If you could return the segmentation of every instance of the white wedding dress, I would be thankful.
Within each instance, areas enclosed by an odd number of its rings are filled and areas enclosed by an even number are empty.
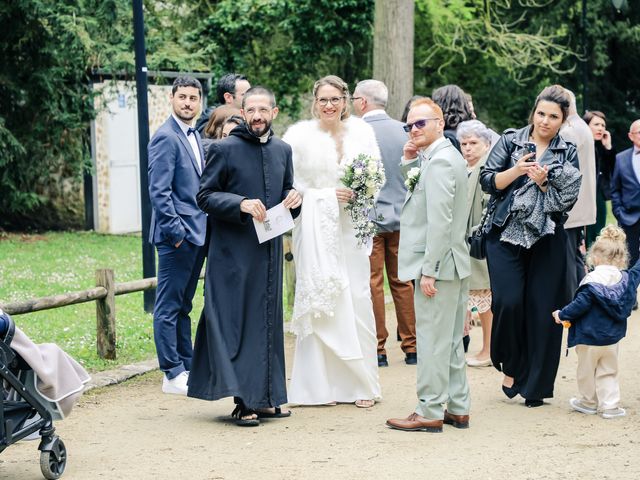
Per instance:
[[[302,211],[293,230],[294,258],[296,265],[296,292],[291,329],[298,335],[288,396],[290,403],[311,405],[381,398],[381,391],[378,376],[376,331],[370,292],[370,269],[367,247],[358,245],[350,217],[336,198],[335,189],[343,186],[340,180],[344,172],[344,161],[363,153],[379,159],[380,155],[372,128],[360,119],[350,118],[345,121],[345,134],[343,138],[343,157],[339,163],[335,143],[330,135],[319,128],[316,120],[299,122],[289,129],[283,139],[292,146],[294,167],[294,185],[303,195]]]

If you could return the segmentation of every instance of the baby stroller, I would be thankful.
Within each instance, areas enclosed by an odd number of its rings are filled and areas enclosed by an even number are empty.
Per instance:
[[[67,459],[67,453],[64,443],[55,433],[53,421],[63,418],[56,403],[48,400],[41,395],[36,388],[35,375],[31,368],[11,347],[16,328],[11,318],[0,310],[0,391],[2,395],[2,409],[0,409],[0,453],[9,446],[30,436],[40,436],[40,465],[42,473],[46,479],[58,479],[64,472]]]

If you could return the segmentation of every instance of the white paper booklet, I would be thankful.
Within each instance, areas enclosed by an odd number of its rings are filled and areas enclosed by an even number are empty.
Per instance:
[[[266,241],[281,235],[292,229],[294,226],[294,222],[290,211],[281,203],[266,211],[266,218],[264,222],[260,222],[253,218],[254,225],[258,237],[259,243],[263,243]]]

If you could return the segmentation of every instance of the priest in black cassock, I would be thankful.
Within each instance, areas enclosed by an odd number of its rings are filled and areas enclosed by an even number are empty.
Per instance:
[[[278,112],[273,93],[264,87],[253,87],[244,94],[242,113],[246,123],[235,128],[227,138],[210,146],[197,197],[198,206],[207,213],[210,236],[205,285],[205,304],[196,333],[194,352],[188,386],[188,396],[208,400],[234,396],[236,408],[232,414],[240,426],[257,426],[260,418],[290,416],[279,407],[287,401],[286,391],[282,300],[282,240],[280,236],[259,245],[252,218],[263,222],[267,210],[283,202],[295,218],[299,213],[302,197],[293,187],[292,148],[272,134],[271,125]]]

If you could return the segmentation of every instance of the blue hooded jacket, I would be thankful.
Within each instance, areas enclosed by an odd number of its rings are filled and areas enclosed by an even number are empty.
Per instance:
[[[615,344],[626,335],[627,320],[636,301],[637,289],[640,282],[640,260],[630,271],[622,271],[620,281],[612,285],[606,285],[594,282],[582,284],[577,290],[573,301],[562,309],[559,313],[560,319],[572,322],[568,335],[568,348],[579,344],[597,346],[603,346]]]

